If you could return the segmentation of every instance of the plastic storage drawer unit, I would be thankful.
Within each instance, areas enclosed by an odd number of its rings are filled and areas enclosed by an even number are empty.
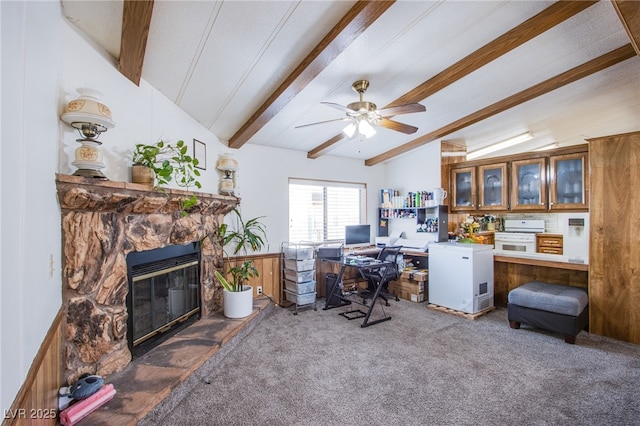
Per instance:
[[[315,271],[311,270],[312,271],[305,271],[299,272],[291,270],[285,270],[285,279],[299,283],[313,281],[314,277]]]
[[[315,292],[315,288],[316,282],[312,281],[301,283],[296,283],[292,281],[285,280],[285,287],[287,291],[296,293],[297,294],[302,294]]]
[[[313,271],[315,268],[315,259],[300,260],[292,259],[284,259],[284,265],[285,269],[296,271]]]
[[[288,299],[294,303],[299,306],[312,304],[315,303],[316,295],[315,291],[314,293],[297,294],[293,293],[287,293]]]

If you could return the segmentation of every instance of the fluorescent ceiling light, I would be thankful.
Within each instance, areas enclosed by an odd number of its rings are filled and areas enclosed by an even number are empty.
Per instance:
[[[519,144],[532,139],[533,135],[529,132],[522,134],[504,141],[491,145],[469,153],[466,155],[467,160],[471,160],[485,155],[491,153]]]
[[[558,147],[560,145],[557,143],[552,143],[547,145],[546,145],[536,149],[533,151],[543,151],[553,149]]]
[[[466,151],[445,151],[441,152],[441,154],[442,157],[454,157],[465,156],[467,155]]]

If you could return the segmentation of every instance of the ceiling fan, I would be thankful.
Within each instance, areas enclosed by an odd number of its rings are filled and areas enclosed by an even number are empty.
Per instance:
[[[356,131],[368,139],[376,133],[374,125],[379,126],[407,134],[411,134],[416,132],[419,128],[395,121],[388,118],[396,115],[426,111],[425,107],[418,103],[411,103],[393,107],[378,110],[376,104],[364,100],[364,94],[369,86],[369,80],[358,80],[352,84],[352,89],[359,94],[359,101],[351,103],[346,106],[329,102],[321,102],[323,104],[345,112],[346,117],[302,125],[295,127],[298,128],[338,121],[348,121],[350,122],[343,130],[347,136],[353,137]]]

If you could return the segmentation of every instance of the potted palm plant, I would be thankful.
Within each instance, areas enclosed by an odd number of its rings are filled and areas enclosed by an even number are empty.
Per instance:
[[[224,315],[229,318],[242,318],[250,315],[253,309],[253,289],[250,285],[246,284],[250,279],[258,277],[259,273],[253,264],[253,260],[247,258],[249,250],[253,252],[261,250],[266,242],[266,230],[264,224],[260,222],[261,217],[244,220],[237,208],[233,210],[235,226],[231,227],[224,223],[219,226],[217,236],[219,241],[228,260],[229,268],[226,276],[218,271],[213,272],[223,288],[223,297]]]

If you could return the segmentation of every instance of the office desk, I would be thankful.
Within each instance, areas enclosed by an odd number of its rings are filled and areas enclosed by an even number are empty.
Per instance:
[[[362,272],[371,272],[388,267],[396,267],[395,263],[389,262],[375,261],[375,262],[363,264],[352,263],[348,261],[346,257],[338,259],[321,259],[322,261],[335,263],[341,265],[338,274],[325,299],[325,306],[323,310],[346,306],[350,305],[354,303],[367,308],[365,313],[361,310],[352,311],[351,314],[360,314],[350,318],[347,312],[339,314],[349,319],[365,318],[361,326],[362,328],[392,319],[385,314],[382,318],[370,321],[370,316],[382,289],[386,282],[382,281],[376,288],[372,295],[365,296],[358,292],[347,294],[343,294],[341,286],[342,280],[344,273],[347,268],[355,268]],[[356,298],[370,299],[370,303],[358,302]],[[336,305],[330,305],[331,300],[335,298],[341,301]]]

